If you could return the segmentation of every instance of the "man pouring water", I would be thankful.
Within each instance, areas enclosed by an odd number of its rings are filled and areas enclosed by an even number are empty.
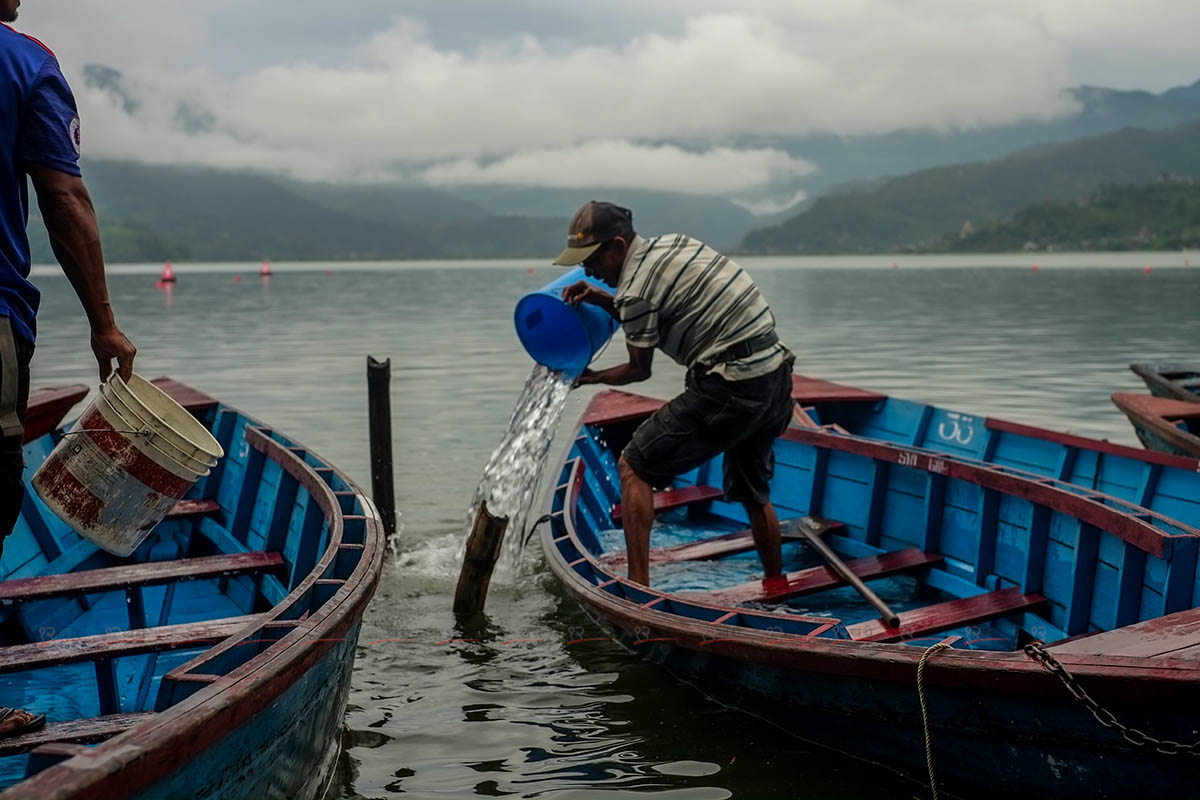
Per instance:
[[[554,262],[564,266],[582,265],[588,275],[615,288],[613,295],[583,280],[564,288],[563,298],[575,306],[587,301],[604,309],[621,323],[628,348],[628,362],[602,370],[584,370],[577,383],[622,385],[650,378],[655,347],[688,369],[685,390],[639,426],[618,460],[630,580],[649,586],[649,542],[653,516],[653,490],[724,452],[724,499],[742,504],[749,517],[753,538],[767,578],[781,576],[780,527],[768,490],[774,467],[773,442],[785,430],[792,415],[791,374],[794,355],[778,340],[773,314],[750,276],[732,260],[687,235],[670,234],[648,239],[635,233],[630,210],[610,203],[592,201],[580,208],[569,224],[567,246]]]

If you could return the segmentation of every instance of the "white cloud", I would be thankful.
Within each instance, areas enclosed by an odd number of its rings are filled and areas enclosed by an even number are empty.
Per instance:
[[[774,149],[734,149],[720,146],[692,152],[673,145],[644,146],[616,140],[604,140],[568,147],[521,152],[495,161],[459,160],[434,165],[424,170],[420,176],[431,185],[465,185],[498,184],[525,186],[617,188],[663,190],[697,194],[719,194],[759,189],[774,182],[810,173],[816,168],[808,162]]]
[[[735,197],[731,198],[732,202],[740,206],[756,216],[763,216],[780,214],[789,210],[808,199],[809,193],[803,190],[799,190],[781,199],[772,197],[761,199],[744,199]]]
[[[610,186],[668,185],[696,192],[744,193],[802,173],[810,165],[777,151],[735,147],[739,136],[879,132],[911,127],[967,127],[1063,114],[1073,107],[1060,90],[1079,82],[1071,67],[1085,56],[1071,45],[1076,38],[1096,53],[1111,45],[1147,48],[1158,35],[1171,58],[1181,57],[1184,33],[1200,15],[1159,0],[1054,3],[845,0],[836,4],[767,0],[612,1],[611,13],[635,34],[600,44],[565,46],[561,37],[539,37],[531,26],[541,13],[569,14],[565,6],[507,6],[513,26],[469,51],[438,43],[438,33],[419,20],[380,16],[380,31],[365,41],[345,41],[340,59],[310,60],[299,32],[293,56],[275,35],[290,6],[270,1],[187,3],[175,0],[42,0],[25,8],[22,23],[57,46],[83,106],[87,155],[284,170],[302,177],[370,179],[422,175],[435,182],[565,185],[573,164],[579,183]],[[131,117],[105,94],[83,89],[79,69],[88,61],[114,65],[136,81],[143,106]],[[214,29],[233,24],[270,44],[271,62],[230,76],[217,63],[227,43]],[[176,129],[178,99],[212,112],[218,124],[202,136]],[[503,21],[493,5],[466,3],[493,20]],[[662,23],[657,29],[639,24],[642,18]],[[688,144],[690,148],[652,144],[666,141]],[[393,5],[373,3],[376,15]]]

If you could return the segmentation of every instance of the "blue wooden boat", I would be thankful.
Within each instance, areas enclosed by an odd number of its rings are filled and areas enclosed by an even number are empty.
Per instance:
[[[370,501],[343,474],[300,445],[212,398],[176,382],[163,379],[155,382],[208,426],[228,454],[128,559],[111,556],[75,535],[28,491],[19,524],[4,545],[0,587],[0,704],[47,714],[44,729],[0,740],[0,784],[3,798],[309,798],[321,796],[332,776],[362,616],[380,577],[384,545],[382,524]],[[87,388],[69,387],[33,395],[27,423],[27,477],[50,452],[62,433],[53,429]]]
[[[1200,366],[1190,366],[1179,364],[1165,365],[1145,363],[1130,364],[1130,369],[1141,378],[1152,395],[1188,402],[1200,402]]]
[[[772,497],[786,530],[817,532],[854,573],[898,613],[898,624],[889,624],[809,548],[784,536],[785,577],[763,582],[742,507],[721,500],[719,457],[656,493],[650,588],[625,580],[616,458],[637,424],[663,402],[618,391],[599,393],[587,408],[559,473],[542,542],[549,567],[569,594],[622,643],[723,703],[746,710],[801,737],[925,778],[927,732],[938,785],[971,797],[1027,795],[1063,798],[1194,797],[1200,718],[1200,582],[1196,572],[1200,525],[1200,462],[947,410],[816,380],[796,378],[797,421],[777,443]],[[1060,664],[1087,696],[1134,732],[1104,726],[1047,665]],[[918,695],[918,668],[924,656],[924,709]],[[1138,747],[1139,730],[1161,743]]]
[[[1149,449],[1166,453],[1200,458],[1200,402],[1190,402],[1168,397],[1127,393],[1114,393],[1111,398],[1114,404],[1130,421],[1140,441]]]

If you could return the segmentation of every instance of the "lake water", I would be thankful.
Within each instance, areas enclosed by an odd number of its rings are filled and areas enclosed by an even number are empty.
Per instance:
[[[886,773],[800,742],[717,704],[609,642],[569,643],[598,634],[578,609],[558,592],[535,551],[493,581],[486,622],[460,628],[450,611],[463,521],[486,462],[502,435],[531,367],[512,330],[514,301],[561,274],[533,260],[480,263],[276,264],[274,278],[260,280],[257,265],[180,265],[170,290],[154,286],[160,265],[111,267],[110,286],[119,321],[139,348],[138,372],[180,378],[295,437],[369,487],[365,356],[391,358],[397,500],[404,529],[363,628],[335,793],[344,798],[508,796],[556,798],[849,798],[920,795],[918,788]],[[1195,358],[1200,340],[1200,254],[1153,254],[1055,256],[743,258],[776,312],[781,336],[797,354],[796,371],[967,411],[1136,444],[1131,428],[1107,399],[1113,391],[1138,391],[1142,384],[1126,369],[1130,361]],[[96,383],[85,321],[65,279],[50,267],[38,267],[35,277],[44,292],[33,384]],[[665,399],[682,388],[682,371],[659,353],[651,381],[633,388]],[[571,392],[562,426],[568,431],[595,388]],[[619,362],[625,351],[618,339],[600,359],[603,365]]]

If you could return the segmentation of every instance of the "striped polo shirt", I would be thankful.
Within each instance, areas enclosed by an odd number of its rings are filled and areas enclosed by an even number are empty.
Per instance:
[[[674,360],[688,368],[703,364],[727,380],[744,380],[768,374],[793,355],[779,342],[741,359],[716,361],[727,348],[775,330],[775,318],[753,280],[738,264],[699,241],[678,233],[647,240],[639,235],[633,239],[621,272],[614,301],[627,342],[636,347],[657,347]]]

